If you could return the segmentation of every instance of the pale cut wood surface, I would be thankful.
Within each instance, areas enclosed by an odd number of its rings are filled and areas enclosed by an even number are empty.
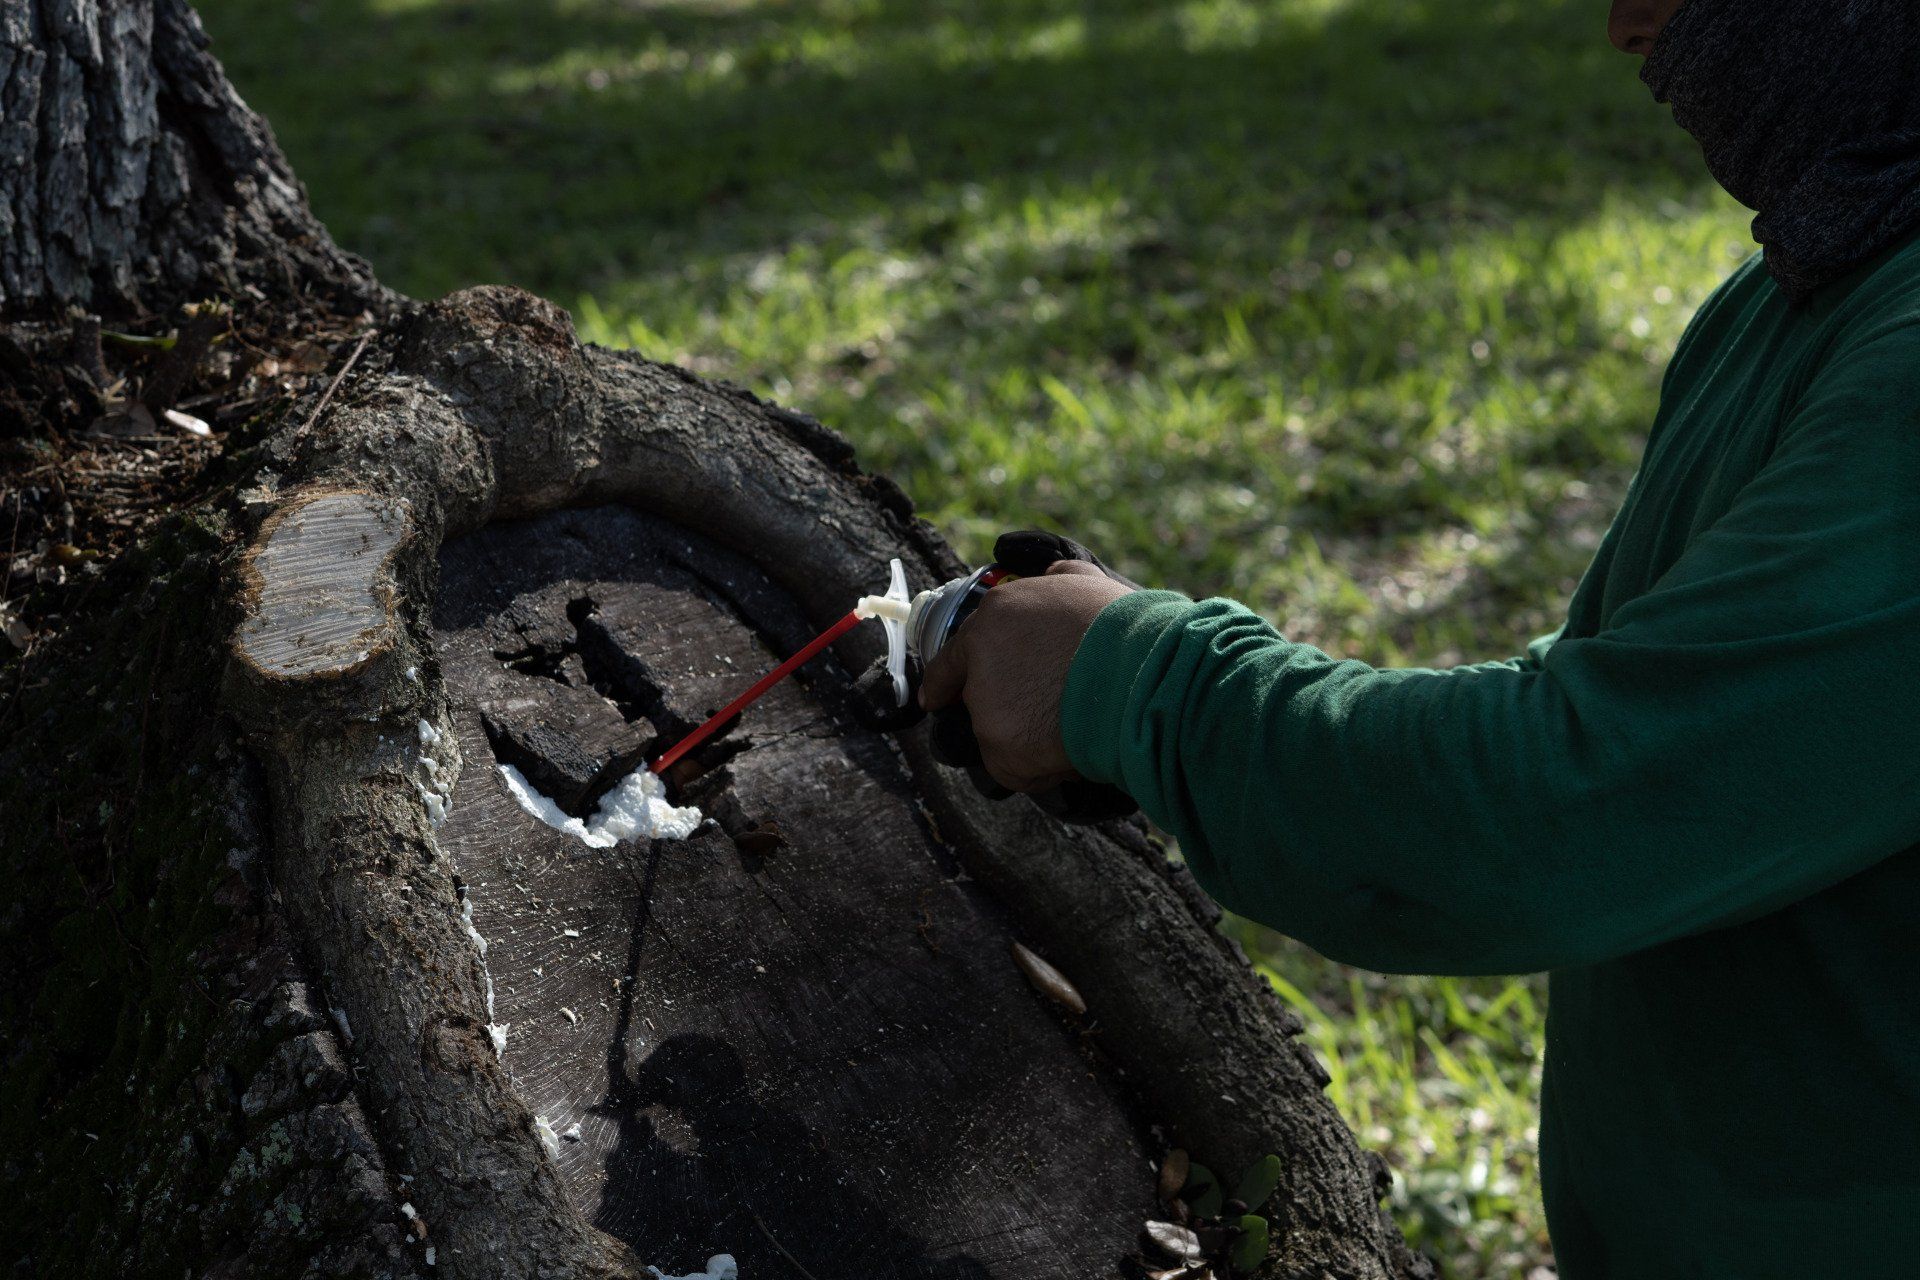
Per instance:
[[[283,512],[251,559],[249,576],[257,593],[252,609],[236,635],[240,656],[269,678],[299,680],[338,674],[356,667],[390,643],[394,590],[387,562],[407,531],[404,506],[392,499],[354,491],[323,493]]]

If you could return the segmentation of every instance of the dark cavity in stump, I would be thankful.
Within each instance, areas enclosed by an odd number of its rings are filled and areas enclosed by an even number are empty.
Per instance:
[[[602,508],[489,527],[445,549],[435,625],[466,764],[440,842],[466,888],[496,988],[495,1022],[511,1025],[503,1061],[521,1098],[559,1134],[557,1165],[580,1212],[666,1270],[696,1269],[710,1253],[734,1253],[746,1280],[792,1277],[1028,1278],[1113,1274],[1153,1204],[1148,1152],[1139,1125],[1075,1028],[1031,990],[1010,960],[1007,922],[937,843],[891,742],[855,727],[844,706],[845,675],[824,659],[762,700],[703,754],[708,769],[677,796],[715,819],[689,838],[592,849],[522,810],[495,765],[508,763],[577,817],[638,760],[702,719],[811,633],[795,605],[745,560],[625,508]]]

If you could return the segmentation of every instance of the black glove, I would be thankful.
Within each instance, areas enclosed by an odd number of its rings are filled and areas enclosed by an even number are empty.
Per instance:
[[[855,714],[865,727],[879,732],[898,733],[918,723],[925,715],[916,698],[923,668],[917,655],[908,657],[909,696],[906,706],[899,706],[884,657],[876,659],[853,684]],[[1007,532],[995,541],[994,564],[1018,576],[1041,576],[1056,561],[1071,560],[1092,564],[1116,581],[1136,590],[1137,585],[1104,565],[1090,550],[1065,536],[1034,530]],[[955,704],[932,714],[929,741],[930,750],[938,762],[965,771],[977,792],[989,800],[1002,800],[1016,794],[996,782],[986,770],[965,704]],[[1117,787],[1075,779],[1031,798],[1046,812],[1068,823],[1091,824],[1127,816],[1137,811],[1136,803]]]
[[[885,733],[898,733],[911,727],[927,716],[917,699],[922,667],[916,657],[908,657],[909,700],[905,706],[899,705],[885,657],[877,658],[853,684],[853,708],[858,721],[868,729]],[[994,781],[984,768],[967,710],[962,703],[932,713],[929,740],[931,752],[940,763],[965,770],[976,789],[988,799],[1001,800],[1014,794]]]
[[[1061,561],[1077,561],[1094,565],[1110,578],[1132,589],[1139,590],[1138,584],[1113,571],[1086,547],[1062,535],[1036,530],[1018,530],[1001,535],[995,542],[993,562],[1009,572],[1021,576],[1039,576],[1055,563]]]
[[[904,706],[899,703],[885,655],[877,658],[852,684],[854,714],[863,727],[873,731],[891,734],[901,732],[918,723],[926,714],[919,704],[918,691],[921,680],[921,664],[916,656],[909,655],[907,666],[908,697]]]
[[[1062,783],[1054,789],[1032,795],[1033,801],[1046,812],[1063,822],[1079,825],[1090,825],[1131,816],[1138,811],[1138,806],[1131,796],[1117,787],[1082,779],[1073,779]]]
[[[1035,530],[1021,530],[1000,535],[994,546],[994,564],[1007,571],[1023,577],[1043,575],[1056,561],[1069,560],[1092,564],[1112,579],[1136,590],[1138,585],[1109,569],[1087,547],[1061,535]],[[1137,811],[1137,804],[1118,787],[1075,779],[1050,790],[1032,795],[1034,802],[1058,820],[1078,824],[1091,824],[1127,816]],[[935,714],[931,746],[937,760],[966,769],[975,788],[986,798],[998,800],[1014,794],[993,780],[983,767],[980,750],[964,707],[956,706]]]
[[[984,767],[982,754],[971,724],[970,713],[963,703],[956,703],[933,714],[929,738],[929,747],[936,760],[951,767],[963,769],[977,792],[987,799],[996,801],[1008,798],[1015,793],[997,782]]]

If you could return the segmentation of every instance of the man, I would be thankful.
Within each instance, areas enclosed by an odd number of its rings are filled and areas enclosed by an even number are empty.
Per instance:
[[[1700,144],[1714,177],[1751,208],[1762,250],[1708,300],[1675,351],[1641,469],[1556,635],[1514,659],[1440,671],[1375,669],[1292,643],[1238,604],[1133,589],[1076,560],[995,588],[925,675],[926,706],[965,703],[988,771],[1008,788],[1037,791],[1076,777],[1121,787],[1176,838],[1200,882],[1225,904],[1347,962],[1399,973],[1551,971],[1541,1147],[1549,1223],[1564,1278],[1920,1276],[1920,618],[1920,16],[1911,0],[1615,0],[1609,33]]]

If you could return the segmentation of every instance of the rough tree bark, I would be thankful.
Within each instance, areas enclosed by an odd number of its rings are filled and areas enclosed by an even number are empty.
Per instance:
[[[14,316],[81,303],[104,315],[127,310],[169,311],[178,301],[218,292],[242,302],[274,300],[286,308],[303,289],[325,289],[336,307],[350,312],[384,296],[365,264],[338,249],[316,219],[264,121],[247,108],[222,73],[197,16],[184,0],[9,0],[0,7],[0,308]]]
[[[706,750],[682,795],[712,819],[690,838],[587,850],[527,815],[493,764],[513,764],[578,811],[615,776],[872,585],[892,555],[924,586],[962,568],[891,483],[859,471],[845,442],[810,418],[634,356],[582,346],[562,311],[514,290],[479,289],[398,315],[338,387],[286,406],[212,497],[112,566],[105,607],[19,667],[0,713],[0,1000],[4,1219],[23,1274],[637,1276],[733,1251],[749,1280],[780,1276],[1044,1277],[1118,1273],[1155,1201],[1153,1165],[1171,1145],[1228,1174],[1270,1152],[1282,1158],[1272,1276],[1383,1278],[1427,1274],[1377,1208],[1385,1173],[1339,1122],[1294,1020],[1213,927],[1218,915],[1139,825],[1066,829],[1023,800],[991,805],[928,757],[923,731],[883,739],[848,715],[844,676],[873,656],[878,637],[859,632]],[[8,144],[0,200],[33,245],[3,259],[11,315],[104,288],[133,301],[218,280],[284,300],[305,289],[377,290],[312,220],[267,133],[224,84],[183,4],[89,7],[47,0],[6,10],[0,84],[13,102],[126,102],[127,48],[151,51],[163,138],[193,103],[233,149],[148,145],[141,207],[176,209],[182,232],[127,227],[114,161],[125,107],[38,117],[32,182]],[[1027,988],[1007,951],[1018,939],[1069,975],[1089,1008],[1076,1017]],[[91,140],[84,202],[54,198],[66,120]]]

